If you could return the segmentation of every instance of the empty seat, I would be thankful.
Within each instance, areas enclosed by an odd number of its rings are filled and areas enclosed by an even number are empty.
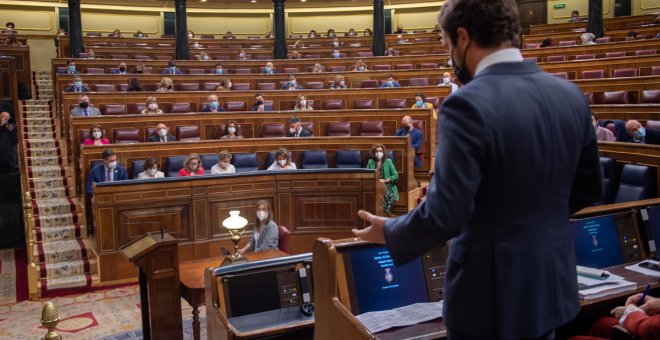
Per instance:
[[[191,125],[189,126],[176,126],[176,136],[178,141],[200,141],[200,128],[196,125]]]
[[[582,72],[581,77],[583,79],[595,79],[604,78],[605,74],[604,70],[587,70]]]
[[[626,91],[612,91],[608,92],[604,92],[603,95],[602,99],[601,104],[630,104],[631,100],[630,99],[630,93]]]
[[[285,132],[284,123],[268,122],[266,123],[262,123],[262,131],[261,136],[262,138],[266,138],[285,137]]]
[[[114,84],[93,84],[92,86],[92,90],[95,92],[114,92],[116,91],[115,86]]]
[[[647,103],[660,104],[660,90],[643,90],[641,93],[639,102],[642,103]]]
[[[251,83],[232,83],[232,85],[231,90],[238,91],[242,91],[251,90]]]
[[[311,136],[314,136],[314,123],[310,121],[306,121],[308,122],[301,122],[301,124],[302,128],[310,132]]]
[[[214,165],[218,164],[219,160],[218,154],[202,154],[200,156],[204,170],[205,175],[206,174],[211,174],[211,169]]]
[[[645,49],[643,50],[636,50],[635,52],[635,56],[653,55],[657,54],[655,49]]]
[[[574,41],[561,41],[559,42],[559,46],[572,46],[577,44],[576,41],[572,40]]]
[[[353,102],[352,108],[355,109],[373,109],[374,107],[373,103],[373,99],[354,99]]]
[[[346,70],[346,66],[340,65],[339,66],[335,65],[336,66],[329,66],[328,68],[328,72],[345,72]]]
[[[439,67],[438,63],[421,63],[419,66],[420,69],[435,69]]]
[[[539,45],[535,44],[531,43],[533,44],[526,44],[524,45],[524,49],[533,49],[537,47]]]
[[[252,70],[248,68],[237,68],[233,71],[237,74],[248,74],[252,73]]]
[[[259,170],[258,167],[258,162],[257,158],[256,153],[237,153],[232,155],[232,161],[234,166],[237,173],[244,172],[255,171]]]
[[[593,41],[598,44],[603,43],[610,43],[611,41],[611,37],[609,37],[605,36],[607,37],[603,37],[597,38]]]
[[[89,74],[104,74],[105,72],[106,71],[102,68],[97,68],[89,67],[87,68],[86,69],[86,73]]]
[[[198,91],[200,90],[200,86],[199,83],[182,83],[178,85],[178,90],[181,91]]]
[[[168,177],[178,177],[179,171],[182,169],[186,156],[171,156],[167,158],[165,170],[165,176]]]
[[[625,52],[621,51],[616,51],[618,52],[607,52],[606,54],[606,58],[612,58],[621,57],[625,57]]]
[[[384,125],[382,121],[365,121],[361,123],[360,135],[363,136],[383,136],[384,134]]]
[[[377,88],[379,85],[379,81],[377,80],[366,79],[361,81],[361,88]]]
[[[406,98],[389,98],[384,100],[383,107],[386,108],[406,108],[408,107]]]
[[[584,94],[585,98],[589,104],[595,104],[595,95],[593,93],[589,92],[585,92]]]
[[[207,82],[203,83],[203,91],[215,91],[219,85],[219,82]]]
[[[428,86],[428,79],[426,78],[410,78],[408,81],[408,85],[411,86]]]
[[[369,57],[374,57],[373,52],[369,51],[361,51],[356,54],[356,57],[360,58]]]
[[[144,171],[144,160],[136,160],[131,163],[130,179],[137,179],[139,174]]]
[[[526,61],[531,61],[538,62],[538,58],[536,57],[524,57],[523,60]]]
[[[410,70],[414,69],[414,65],[412,64],[396,64],[395,66],[395,70]]]
[[[172,60],[172,56],[164,55],[158,55],[157,57],[156,55],[156,60],[164,61],[168,61]]]
[[[660,75],[660,66],[653,66],[651,69],[651,75]]]
[[[343,99],[325,99],[322,104],[322,108],[325,110],[341,110],[345,109],[345,107]]]
[[[290,233],[288,229],[284,226],[280,225],[278,225],[278,249],[282,252],[286,253],[290,253]]]
[[[101,104],[99,109],[102,115],[123,115],[127,113],[127,110],[126,105],[122,104]]]
[[[130,114],[140,114],[143,109],[144,111],[145,105],[144,103],[136,103],[134,104],[127,104],[127,113]]]
[[[326,136],[339,136],[346,137],[351,136],[351,126],[350,122],[329,122],[327,128]]]
[[[113,129],[113,138],[112,143],[123,144],[139,143],[141,140],[139,136],[139,129],[135,128],[119,128],[117,129]]]
[[[379,65],[375,65],[371,68],[374,70],[382,71],[387,70],[391,70],[391,65],[385,65],[381,64]]]
[[[196,103],[172,103],[167,106],[167,108],[166,112],[169,113],[182,113],[197,112],[197,108]]]
[[[596,55],[594,54],[579,54],[581,55],[576,55],[575,60],[588,60],[595,59],[596,57]]]
[[[257,90],[275,90],[276,88],[275,83],[257,83]]]
[[[245,102],[238,102],[230,101],[225,103],[225,109],[228,111],[246,111],[247,107]]]
[[[612,77],[616,78],[617,77],[636,77],[637,75],[637,69],[633,68],[628,68],[624,69],[616,69],[612,71]]]
[[[214,39],[214,35],[212,34],[202,34],[201,37],[203,39]]]
[[[302,154],[301,163],[302,169],[324,169],[328,168],[327,152],[324,150],[305,150]]]
[[[563,79],[568,80],[569,78],[568,72],[556,72],[554,73],[550,73],[554,76]]]
[[[128,59],[128,55],[124,54],[113,54],[115,55],[111,55],[111,59],[117,60]]]
[[[308,89],[322,89],[324,88],[324,84],[323,82],[319,82],[315,81],[313,82],[306,82],[305,87]]]
[[[362,168],[362,161],[361,154],[360,150],[337,150],[335,154],[335,168]]]
[[[656,179],[655,171],[649,166],[626,164],[623,168],[616,196],[614,202],[617,203],[627,202],[652,198],[656,196],[656,189],[655,185]]]
[[[553,62],[566,61],[566,56],[564,55],[553,55],[555,56],[550,56],[546,57],[546,62]]]
[[[616,178],[616,164],[614,159],[606,157],[600,157],[600,162],[603,172],[603,183],[602,181],[603,189],[601,197],[599,201],[600,204],[609,204],[613,202],[615,197],[616,190],[618,185]]]
[[[295,73],[299,73],[299,68],[295,67],[287,67],[283,68],[283,73],[288,74]]]
[[[187,70],[188,75],[189,74],[204,74],[205,72],[205,70],[200,68],[191,68]]]

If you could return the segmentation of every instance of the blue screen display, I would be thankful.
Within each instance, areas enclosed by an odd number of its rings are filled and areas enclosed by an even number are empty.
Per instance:
[[[604,216],[579,220],[573,223],[577,265],[595,268],[603,268],[621,264],[623,263],[623,258],[616,230],[615,222],[613,216]]]
[[[378,311],[391,309],[421,302],[429,302],[422,261],[418,258],[400,267],[396,267],[386,246],[360,248],[350,251],[350,260],[355,291],[358,306],[356,315],[372,311]]]
[[[651,207],[647,209],[648,217],[651,228],[653,240],[654,240],[656,249],[656,257],[660,252],[660,207]]]

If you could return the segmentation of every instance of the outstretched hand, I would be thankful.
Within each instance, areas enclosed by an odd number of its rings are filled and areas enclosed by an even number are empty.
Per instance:
[[[354,235],[366,241],[379,244],[385,244],[384,229],[384,225],[388,218],[382,217],[375,215],[363,210],[358,210],[358,216],[370,223],[368,227],[362,230],[354,229],[352,231]]]

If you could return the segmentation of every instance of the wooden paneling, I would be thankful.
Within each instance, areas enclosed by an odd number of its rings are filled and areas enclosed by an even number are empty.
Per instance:
[[[541,0],[517,0],[519,12],[520,23],[522,30],[522,34],[529,34],[530,25],[545,24],[547,19],[546,9],[546,5],[547,1]]]
[[[6,56],[15,57],[15,68],[18,82],[26,85],[29,94],[31,92],[32,76],[31,72],[30,59],[30,51],[29,46],[3,46],[0,51]]]
[[[352,169],[353,170],[297,171],[284,173],[278,172],[266,172],[229,176],[208,176],[200,178],[184,178],[144,181],[130,181],[106,183],[96,187],[94,204],[96,236],[94,245],[100,269],[100,282],[104,284],[134,278],[136,272],[123,257],[117,256],[119,247],[141,236],[148,231],[157,231],[161,226],[180,241],[179,254],[181,260],[205,258],[210,255],[219,257],[218,246],[229,246],[229,235],[220,225],[222,220],[228,216],[228,210],[239,210],[250,222],[241,242],[241,247],[250,239],[257,200],[266,199],[272,203],[277,224],[288,226],[291,232],[291,247],[293,254],[311,250],[313,240],[319,236],[338,237],[349,237],[353,228],[366,226],[364,221],[357,217],[357,210],[377,206],[376,212],[382,213],[383,187],[378,183],[375,171]],[[193,194],[182,197],[168,197],[168,192],[175,189],[187,189],[191,193],[198,191],[203,194],[197,196]],[[160,193],[159,197],[138,195],[131,201],[116,199],[135,192],[142,193],[149,192]],[[239,185],[247,182],[253,184],[253,190],[247,192]],[[227,188],[222,194],[210,189],[219,186]],[[143,222],[144,224],[127,224],[120,221]],[[330,208],[336,217],[325,219],[330,213]],[[366,202],[364,193],[369,193],[370,202]],[[233,187],[239,187],[238,192],[233,192]],[[194,239],[188,236],[197,233]],[[105,242],[115,238],[116,242]],[[336,183],[332,187],[327,183]],[[108,213],[99,214],[102,210]]]
[[[599,120],[613,120],[617,119],[624,120],[635,119],[643,122],[649,120],[660,120],[660,104],[639,104],[635,105],[591,105],[592,112],[596,113]]]
[[[539,44],[546,38],[552,38],[555,44],[559,44],[560,41],[575,41],[579,44],[581,44],[581,35],[585,32],[565,32],[561,33],[546,33],[527,35],[523,36],[523,44]],[[627,28],[612,30],[608,30],[604,32],[604,37],[610,37],[613,41],[618,42],[625,41],[625,38],[628,32],[632,30],[636,31],[640,35],[645,35],[647,39],[653,39],[658,32],[660,32],[660,26],[652,26],[648,27],[643,27]]]

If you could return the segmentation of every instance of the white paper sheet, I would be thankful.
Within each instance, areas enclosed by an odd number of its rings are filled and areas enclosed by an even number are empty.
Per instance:
[[[438,302],[424,303],[418,303],[390,310],[370,312],[361,314],[355,317],[373,334],[380,332],[390,328],[408,326],[428,321],[442,317],[443,300]]]

